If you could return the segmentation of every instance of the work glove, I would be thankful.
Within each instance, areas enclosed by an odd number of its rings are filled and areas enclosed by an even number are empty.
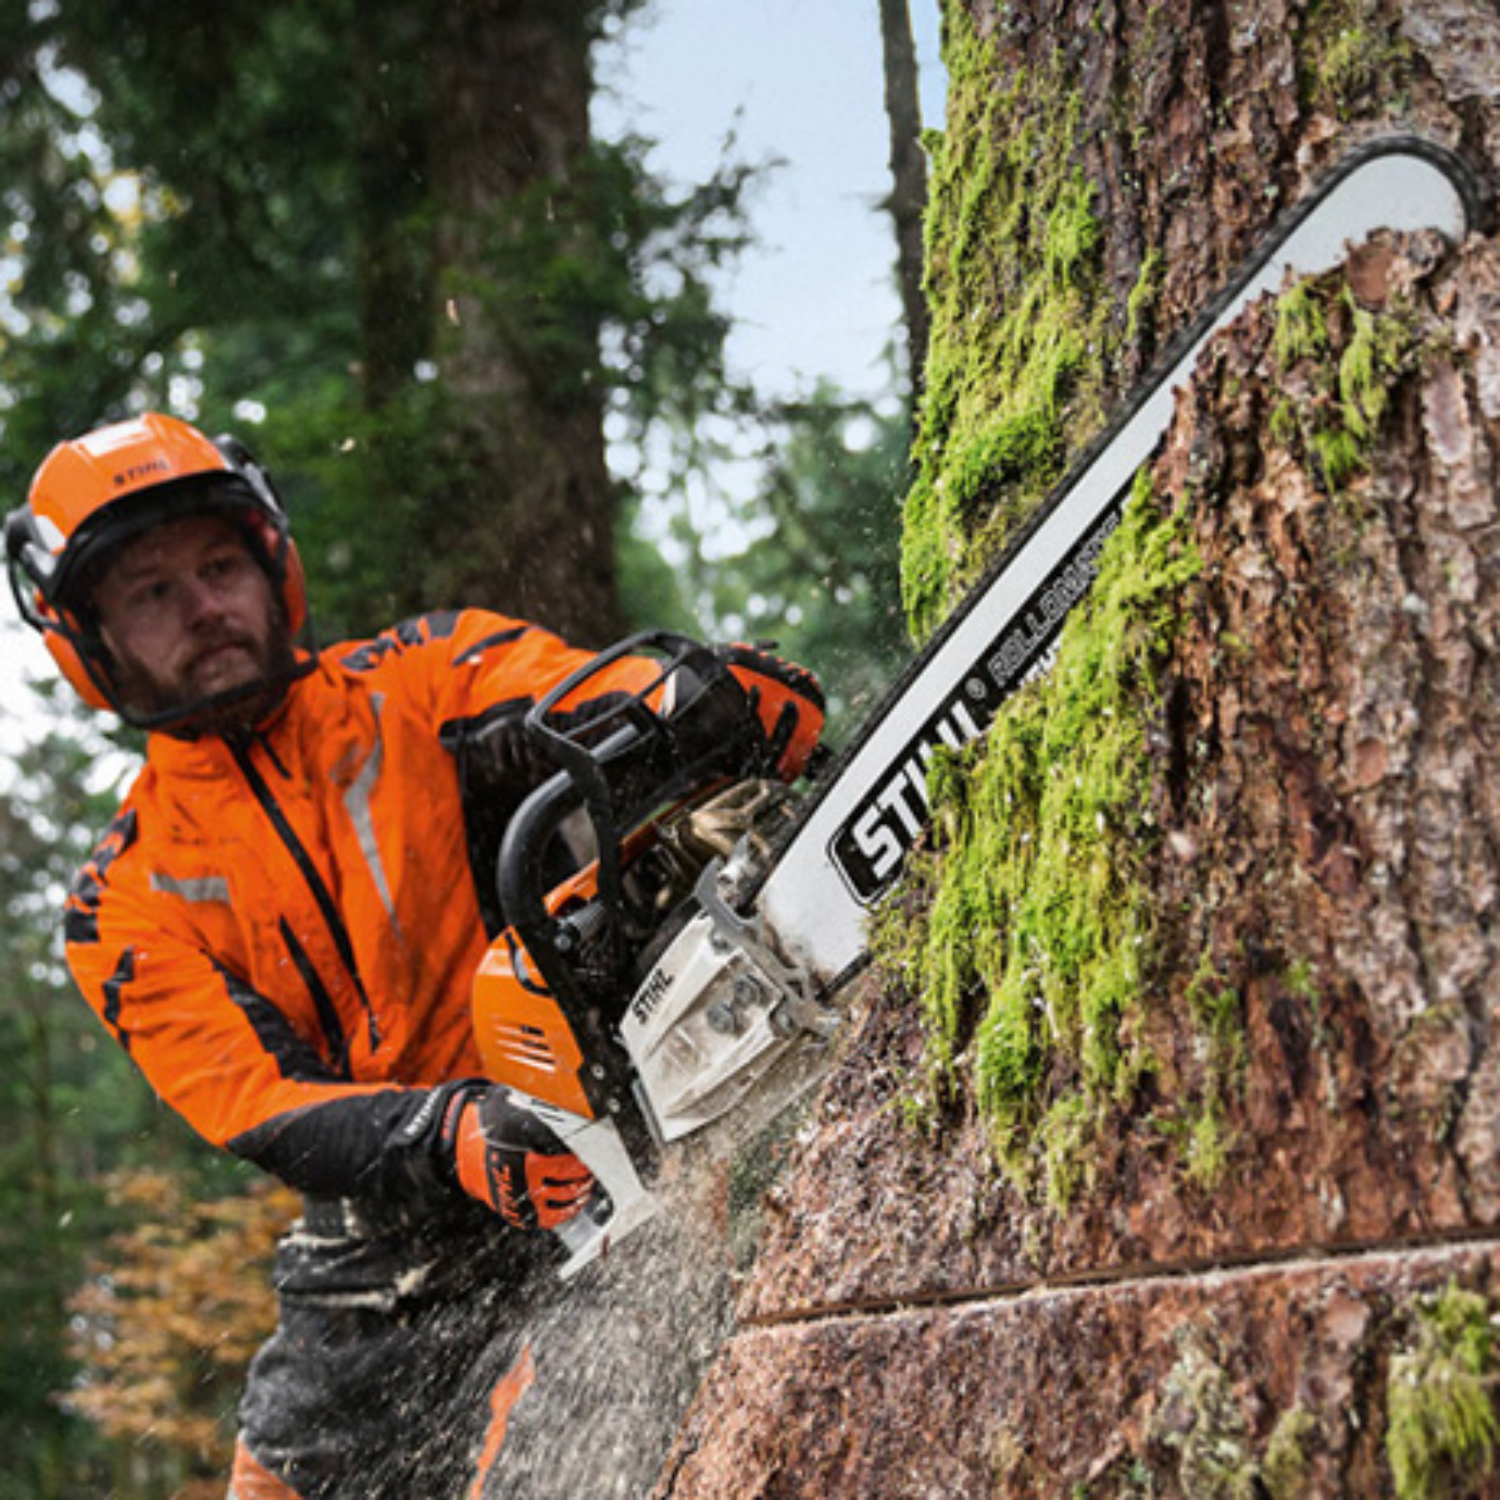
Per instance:
[[[789,783],[804,771],[817,746],[823,729],[827,703],[815,674],[758,646],[735,642],[712,648],[744,692],[765,736],[764,756],[767,768]]]
[[[499,1086],[456,1094],[449,1106],[441,1137],[451,1155],[455,1176],[462,1189],[517,1228],[555,1230],[580,1212],[592,1194],[595,1180],[584,1165],[535,1114],[518,1104],[510,1091]]]

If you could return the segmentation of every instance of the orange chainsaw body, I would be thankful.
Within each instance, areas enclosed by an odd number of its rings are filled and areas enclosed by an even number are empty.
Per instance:
[[[574,1030],[514,931],[507,929],[489,948],[475,973],[472,1000],[476,1040],[486,1076],[551,1105],[592,1120],[595,1116],[580,1076],[585,1058]],[[590,864],[551,893],[547,906],[554,915],[575,902],[592,900],[597,888],[597,865]]]
[[[770,784],[785,788],[808,770],[823,728],[823,697],[813,676],[756,648],[736,645],[711,650],[660,631],[624,642],[558,687],[528,712],[527,730],[561,770],[537,790],[510,821],[497,866],[497,894],[509,924],[490,945],[473,979],[472,1019],[485,1076],[580,1122],[617,1122],[639,1142],[649,1135],[630,1123],[640,1112],[630,1063],[617,1031],[639,981],[638,960],[690,896],[708,859],[727,857],[746,829],[734,788]],[[566,706],[587,676],[625,653],[663,652],[657,679],[592,721],[570,721]],[[562,830],[582,814],[590,828],[589,861],[561,879],[548,855],[562,851],[571,865],[574,843]]]

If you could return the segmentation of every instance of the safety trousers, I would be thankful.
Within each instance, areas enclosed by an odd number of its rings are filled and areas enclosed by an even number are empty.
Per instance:
[[[382,1222],[353,1203],[312,1201],[278,1248],[274,1274],[280,1317],[278,1329],[252,1362],[240,1412],[242,1422],[227,1500],[482,1500],[501,1452],[507,1421],[534,1378],[525,1332],[528,1281],[544,1273],[540,1245],[477,1208],[448,1218]]]

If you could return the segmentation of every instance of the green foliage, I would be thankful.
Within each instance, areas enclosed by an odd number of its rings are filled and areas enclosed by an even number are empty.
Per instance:
[[[49,1498],[101,1492],[104,1448],[55,1400],[74,1375],[66,1347],[66,1299],[82,1272],[83,1249],[104,1220],[103,1200],[91,1177],[94,1164],[130,1152],[151,1115],[142,1086],[76,995],[61,963],[54,911],[76,862],[91,841],[87,829],[101,812],[101,795],[90,788],[91,755],[65,731],[57,730],[19,758],[0,800],[0,1050],[6,1061],[0,1073],[0,1495]]]
[[[477,491],[494,520],[505,479],[532,471],[535,458],[496,459],[452,438],[470,419],[446,376],[456,303],[506,349],[516,385],[542,410],[580,396],[612,412],[623,442],[670,458],[680,476],[704,414],[736,406],[720,365],[725,322],[710,293],[710,275],[745,242],[741,199],[752,173],[730,164],[697,189],[672,193],[647,172],[643,140],[594,145],[551,177],[499,198],[462,227],[468,259],[439,267],[439,246],[453,244],[454,205],[434,200],[432,163],[437,9],[416,1],[369,10],[344,0],[269,5],[242,0],[196,9],[84,0],[56,11],[18,5],[8,24],[10,85],[0,93],[0,151],[14,236],[6,315],[7,395],[0,477],[15,495],[56,438],[147,405],[170,408],[213,430],[238,430],[269,460],[292,506],[323,634],[362,632],[434,603],[455,552],[476,513],[453,506],[455,493]],[[597,0],[567,12],[592,36],[634,8],[628,0]],[[516,440],[544,441],[537,419],[514,425]]]
[[[909,433],[903,414],[887,414],[870,402],[845,397],[825,383],[804,399],[781,404],[764,414],[766,437],[758,459],[755,486],[742,498],[725,497],[707,521],[688,509],[674,513],[668,545],[678,562],[684,604],[711,633],[774,641],[784,653],[818,670],[828,691],[834,730],[857,721],[896,674],[907,653],[897,577],[898,496],[904,484]]]
[[[1386,1390],[1387,1421],[1386,1450],[1399,1500],[1415,1500],[1448,1494],[1493,1473],[1500,1422],[1493,1397],[1500,1366],[1495,1317],[1486,1298],[1450,1283],[1441,1293],[1423,1300],[1414,1308],[1411,1338],[1391,1359]]]
[[[60,1397],[76,1387],[78,1367],[68,1347],[69,1298],[85,1276],[85,1261],[115,1229],[120,1215],[102,1186],[105,1174],[146,1163],[173,1171],[193,1197],[236,1191],[242,1171],[202,1145],[175,1117],[162,1110],[139,1075],[80,998],[62,962],[57,913],[64,891],[115,806],[117,780],[133,763],[81,720],[41,701],[35,711],[53,726],[34,746],[12,759],[0,797],[0,1053],[7,1061],[0,1073],[0,1497],[53,1500],[110,1493],[126,1500],[138,1495],[129,1449],[114,1449]]]

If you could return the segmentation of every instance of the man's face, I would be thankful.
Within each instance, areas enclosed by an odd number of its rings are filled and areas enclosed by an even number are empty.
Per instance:
[[[118,696],[127,707],[144,716],[167,712],[268,678],[291,664],[291,642],[270,582],[233,523],[219,516],[199,516],[161,525],[124,547],[92,591],[103,641],[113,659]]]

